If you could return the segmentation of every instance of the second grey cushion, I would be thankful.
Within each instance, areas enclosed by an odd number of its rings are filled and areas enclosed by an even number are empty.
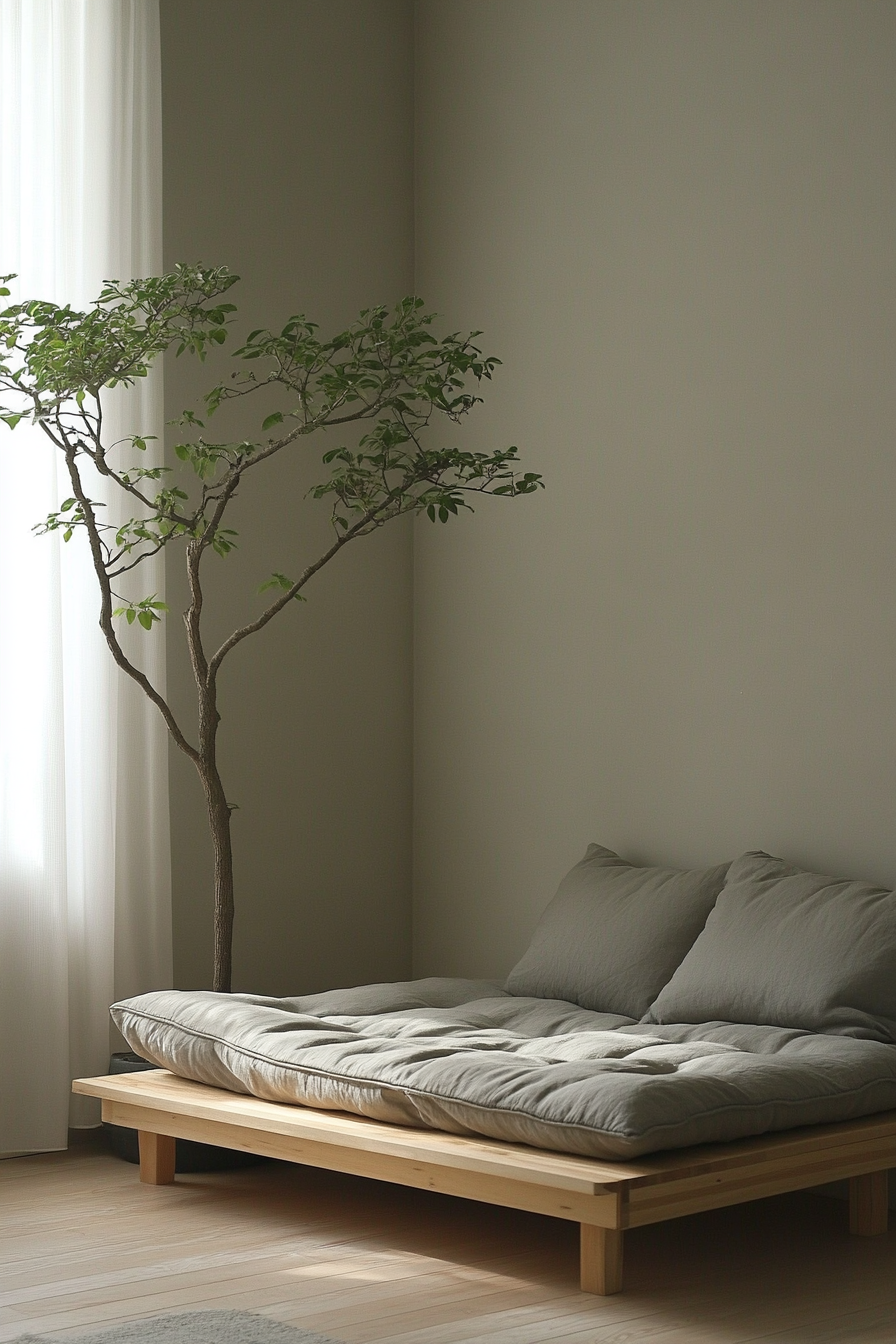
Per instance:
[[[566,875],[536,929],[529,948],[509,976],[504,987],[514,995],[565,1000],[591,1010],[640,1018],[672,975],[700,933],[724,884],[728,864],[696,871],[634,866],[610,850],[592,843],[583,860]]]
[[[863,882],[845,881],[798,869],[762,852],[750,852],[735,861],[706,927],[644,1020],[665,1023],[720,1021],[764,1024],[896,1042],[896,893]]]

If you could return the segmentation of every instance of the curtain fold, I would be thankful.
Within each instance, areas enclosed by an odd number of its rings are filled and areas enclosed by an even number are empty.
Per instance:
[[[156,710],[113,663],[98,628],[99,596],[84,538],[36,537],[32,530],[68,493],[53,450],[40,432],[23,424],[0,434],[0,1077],[0,1153],[65,1148],[68,1127],[97,1123],[93,1100],[70,1097],[71,1077],[106,1072],[109,1050],[108,1005],[114,998],[172,984],[166,733]],[[12,298],[39,297],[84,308],[108,278],[127,279],[161,272],[161,128],[158,0],[0,0],[0,273],[17,272]],[[158,436],[147,452],[161,462],[163,415],[160,369],[132,390],[119,390],[106,401],[106,423],[112,439],[127,432]],[[164,633],[158,624],[152,632],[128,629],[128,651],[164,692]],[[165,592],[161,558],[140,568],[137,597]]]

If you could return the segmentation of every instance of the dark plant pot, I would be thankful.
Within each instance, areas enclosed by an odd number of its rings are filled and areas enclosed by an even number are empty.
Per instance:
[[[239,1168],[259,1164],[270,1160],[262,1156],[189,1140],[177,1139],[175,1170],[180,1173],[192,1173]],[[140,1163],[137,1130],[103,1122],[102,1127],[108,1139],[111,1150],[120,1159],[136,1164]],[[159,1067],[132,1052],[117,1052],[110,1057],[109,1074],[121,1074],[153,1069]]]

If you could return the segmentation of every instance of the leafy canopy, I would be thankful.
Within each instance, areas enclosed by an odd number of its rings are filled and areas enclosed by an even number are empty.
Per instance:
[[[258,590],[277,594],[261,618],[234,634],[210,665],[211,674],[230,647],[276,614],[341,546],[406,512],[423,512],[442,523],[465,507],[472,492],[511,496],[530,493],[543,484],[538,473],[518,473],[515,447],[489,453],[427,446],[422,437],[436,413],[458,423],[481,398],[471,388],[490,378],[499,361],[473,344],[479,332],[436,337],[420,298],[406,298],[393,309],[368,308],[351,327],[329,339],[321,339],[316,324],[297,314],[278,332],[255,329],[233,353],[234,371],[205,395],[202,417],[187,409],[175,423],[184,433],[173,451],[196,475],[193,493],[167,481],[170,468],[138,464],[148,440],[137,433],[107,444],[103,424],[103,392],[145,376],[155,358],[169,347],[204,359],[210,348],[225,343],[236,307],[224,299],[238,278],[227,269],[181,265],[169,274],[126,283],[108,282],[87,312],[38,300],[13,304],[0,313],[0,417],[13,430],[23,419],[38,424],[65,456],[73,493],[39,525],[40,532],[62,531],[67,542],[79,528],[87,530],[108,613],[151,628],[165,607],[152,595],[135,602],[115,593],[115,580],[177,539],[184,539],[196,564],[208,548],[225,557],[236,546],[236,533],[223,524],[225,509],[245,475],[262,462],[320,430],[363,422],[371,424],[353,448],[338,445],[322,454],[329,474],[309,492],[330,504],[334,541],[327,553],[295,579],[276,572]],[[222,442],[208,434],[208,422],[225,403],[275,392],[292,409],[261,412],[257,438]],[[116,524],[104,520],[102,504],[91,497],[81,468],[88,463],[135,502],[134,516]]]

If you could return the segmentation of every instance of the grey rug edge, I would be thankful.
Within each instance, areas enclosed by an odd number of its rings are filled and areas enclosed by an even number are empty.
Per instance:
[[[268,1316],[233,1310],[198,1310],[143,1318],[107,1328],[95,1333],[49,1337],[44,1335],[22,1334],[8,1344],[344,1344],[339,1340],[284,1323]]]

